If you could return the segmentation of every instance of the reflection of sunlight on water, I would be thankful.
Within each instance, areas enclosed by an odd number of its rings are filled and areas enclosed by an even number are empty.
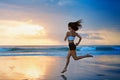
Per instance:
[[[14,57],[17,59],[13,59],[13,57],[6,57],[0,58],[1,62],[0,60],[0,66],[2,67],[0,67],[0,80],[2,79],[3,80],[24,80],[22,79],[31,80],[38,79],[42,79],[46,78],[43,76],[51,74],[51,69],[54,67],[51,67],[55,65],[52,64],[51,66],[51,63],[56,63],[56,60],[52,57],[36,57],[38,56],[34,57],[28,57],[30,56],[26,57],[21,56],[19,57]],[[1,74],[1,73],[5,73],[3,74]]]
[[[30,68],[32,69],[28,69],[25,73],[27,77],[32,78],[39,78],[41,74],[41,72],[34,68]]]
[[[65,62],[65,58],[52,57],[44,56],[46,57],[38,56],[18,56],[16,57],[0,57],[0,80],[60,80],[62,79],[58,79],[60,74],[61,68],[63,68]],[[103,72],[104,74],[117,75],[118,77],[118,72],[120,68],[119,63],[120,65],[120,56],[116,55],[117,56],[106,55],[108,56],[97,56],[93,58],[92,59],[93,61],[90,59],[84,59],[80,61],[76,62],[72,59],[71,61],[70,68],[67,75],[71,77],[72,79],[73,80],[76,80],[76,78],[74,79],[74,75],[75,76],[78,78],[82,77],[81,78],[81,80],[85,79],[87,74],[88,77],[87,78],[93,74],[95,75]],[[67,80],[67,77],[63,75],[60,76],[62,77],[59,77],[63,79],[63,80]],[[77,75],[72,73],[80,73]],[[91,80],[93,80],[92,78]],[[110,72],[112,73],[109,73]],[[72,77],[73,75],[73,78]]]

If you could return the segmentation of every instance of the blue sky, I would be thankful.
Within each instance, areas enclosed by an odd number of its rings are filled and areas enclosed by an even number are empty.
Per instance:
[[[83,27],[82,30],[78,31],[86,40],[82,41],[82,44],[86,44],[85,41],[89,39],[89,43],[87,44],[120,44],[120,38],[117,37],[119,33],[120,29],[120,0],[0,0],[0,10],[1,14],[0,18],[2,22],[4,20],[23,22],[31,22],[32,24],[36,24],[44,26],[46,30],[47,34],[49,34],[52,38],[53,39],[60,44],[65,44],[65,42],[62,42],[64,35],[67,30],[67,23],[71,21],[75,21],[79,19],[83,19],[83,24],[82,22]],[[110,38],[109,37],[110,34],[114,39],[115,40],[113,40]],[[106,41],[107,40],[110,39],[112,40],[108,42]],[[107,39],[106,39],[107,36],[108,39]],[[59,28],[59,33],[58,31]]]

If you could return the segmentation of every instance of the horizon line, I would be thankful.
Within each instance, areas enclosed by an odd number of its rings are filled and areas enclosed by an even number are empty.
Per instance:
[[[21,47],[19,46],[24,47],[33,47],[36,46],[34,47],[47,46],[69,46],[67,45],[0,45],[0,47]],[[101,45],[97,44],[93,45],[94,44],[90,44],[88,45],[77,45],[80,46],[120,46],[120,44],[115,45],[117,44],[111,44],[107,45],[105,44]]]

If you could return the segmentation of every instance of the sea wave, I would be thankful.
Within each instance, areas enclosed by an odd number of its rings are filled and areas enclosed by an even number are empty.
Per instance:
[[[61,51],[67,51],[70,49],[66,46],[61,46],[59,47],[53,46],[51,47],[2,47],[0,48],[0,52],[53,52],[58,51],[56,52]],[[78,46],[76,50],[79,51],[120,51],[120,46]]]
[[[57,47],[47,48],[23,48],[25,47],[21,48],[17,47],[18,48],[14,47],[16,48],[0,48],[0,52],[48,52],[46,51],[50,52],[53,51],[51,52],[58,51],[67,51],[69,49],[67,47],[63,47],[55,48]]]
[[[82,47],[78,49],[81,51],[85,51],[88,50],[86,51],[96,50],[96,47]]]
[[[114,48],[116,50],[120,50],[120,46],[114,46],[116,47],[111,47]]]
[[[78,49],[81,51],[110,51],[119,50],[120,52],[120,46],[87,46],[83,47],[79,47]]]

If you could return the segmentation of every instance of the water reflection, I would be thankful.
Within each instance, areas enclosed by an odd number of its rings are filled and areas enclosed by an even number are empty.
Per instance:
[[[67,80],[67,77],[65,75],[61,75],[61,77],[64,79],[62,80]]]
[[[70,69],[69,67],[70,72],[67,72],[67,78],[65,75],[61,75],[61,71],[64,66],[65,60],[67,59],[63,58],[54,57],[50,57],[44,56],[46,57],[38,56],[26,56],[6,57],[0,57],[0,80],[62,80],[68,80],[68,78],[72,80],[82,80],[88,78],[86,79],[94,80],[101,76],[101,72],[102,74],[102,76],[103,77],[107,77],[105,76],[103,76],[103,74],[110,74],[108,75],[107,76],[108,78],[111,77],[113,78],[111,80],[114,78],[117,80],[119,79],[116,79],[116,76],[119,77],[120,62],[120,56],[116,55],[118,56],[101,56],[95,57],[91,59],[84,59],[77,62],[76,62],[73,60],[71,60]],[[100,79],[102,80],[104,79]],[[74,73],[76,74],[73,74]]]
[[[1,65],[0,69],[0,73],[1,71],[0,76],[1,76],[0,79],[4,79],[4,80],[6,79],[8,80],[13,79],[11,80],[15,79],[13,80],[26,79],[44,79],[45,77],[45,75],[47,75],[51,74],[52,71],[50,70],[53,70],[55,63],[56,65],[57,64],[56,60],[52,57],[36,57],[38,56],[34,57],[29,57],[25,56],[27,57],[23,56],[25,57],[21,56],[22,57],[18,56],[20,57],[14,57],[15,58],[17,59],[13,59],[13,57],[9,57],[0,58],[1,62],[0,60],[0,67]],[[52,64],[53,62],[54,64]]]

